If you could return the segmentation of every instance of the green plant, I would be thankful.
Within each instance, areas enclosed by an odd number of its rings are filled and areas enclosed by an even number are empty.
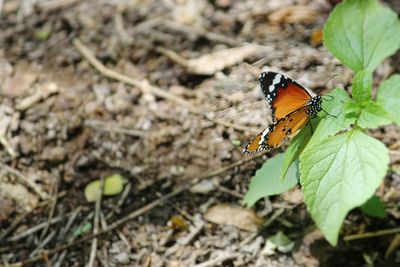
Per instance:
[[[305,202],[312,217],[327,239],[332,245],[336,245],[341,224],[350,210],[364,204],[371,198],[387,172],[389,161],[388,149],[383,143],[367,134],[367,129],[372,129],[392,123],[400,124],[400,75],[394,75],[382,83],[378,90],[376,101],[372,97],[372,73],[381,62],[400,48],[400,22],[395,13],[388,8],[382,6],[375,0],[347,0],[336,6],[328,19],[324,28],[324,44],[334,56],[356,73],[353,79],[351,98],[344,89],[337,88],[330,93],[334,100],[323,102],[323,108],[333,117],[321,112],[316,120],[312,120],[314,131],[312,135],[309,127],[305,127],[292,141],[284,155],[279,155],[274,159],[265,163],[252,180],[244,201],[247,206],[251,206],[261,197],[283,192],[294,186],[293,182],[282,183],[282,179],[293,179],[293,175],[300,182]],[[369,209],[383,209],[373,199],[363,206],[363,212],[384,216],[384,212]],[[275,185],[279,190],[271,190]],[[292,168],[298,168],[298,172]]]

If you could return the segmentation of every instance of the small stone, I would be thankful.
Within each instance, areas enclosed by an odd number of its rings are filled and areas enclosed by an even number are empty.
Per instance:
[[[214,180],[205,180],[195,185],[190,188],[190,192],[193,193],[206,194],[210,192],[211,191],[215,190],[215,185],[213,181]]]
[[[85,155],[81,155],[76,162],[76,167],[82,167],[86,166],[90,163],[89,158]]]
[[[221,8],[228,8],[230,7],[232,3],[231,4],[231,0],[218,0],[215,2],[216,6],[217,6]]]
[[[124,264],[125,265],[130,263],[130,258],[128,254],[129,253],[123,252],[121,252],[115,256],[115,260],[120,264]]]
[[[49,147],[51,148],[47,148],[44,150],[42,159],[53,163],[61,162],[65,160],[66,156],[66,152],[65,148],[61,147]]]

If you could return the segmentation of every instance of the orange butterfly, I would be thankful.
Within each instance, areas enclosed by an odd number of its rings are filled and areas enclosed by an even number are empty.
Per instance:
[[[248,154],[266,150],[271,150],[277,147],[287,135],[295,134],[309,122],[310,118],[314,118],[322,109],[321,104],[322,100],[320,95],[316,95],[304,87],[283,74],[272,72],[262,72],[259,78],[262,91],[266,98],[272,111],[274,123],[268,127],[264,131],[260,133],[244,148],[243,153]]]

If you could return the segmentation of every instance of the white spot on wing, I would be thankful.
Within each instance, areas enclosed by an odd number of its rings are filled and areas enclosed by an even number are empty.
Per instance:
[[[275,87],[275,85],[279,84],[281,80],[282,75],[281,74],[277,74],[272,82],[272,83],[269,87],[269,91],[272,92],[274,91]]]
[[[261,145],[265,142],[265,138],[268,133],[269,133],[270,129],[269,127],[265,129],[262,133],[262,135],[258,144]]]

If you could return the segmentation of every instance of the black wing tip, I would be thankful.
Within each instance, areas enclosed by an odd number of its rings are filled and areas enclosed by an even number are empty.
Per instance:
[[[243,154],[246,155],[253,155],[253,154],[267,150],[271,150],[271,148],[265,145],[261,145],[254,151],[250,151],[246,148],[248,148],[248,145],[246,145],[246,146],[242,151]]]
[[[265,71],[263,72],[259,75],[259,79],[260,81],[265,79],[265,78],[269,76],[269,77],[273,77],[280,73],[269,71]]]

